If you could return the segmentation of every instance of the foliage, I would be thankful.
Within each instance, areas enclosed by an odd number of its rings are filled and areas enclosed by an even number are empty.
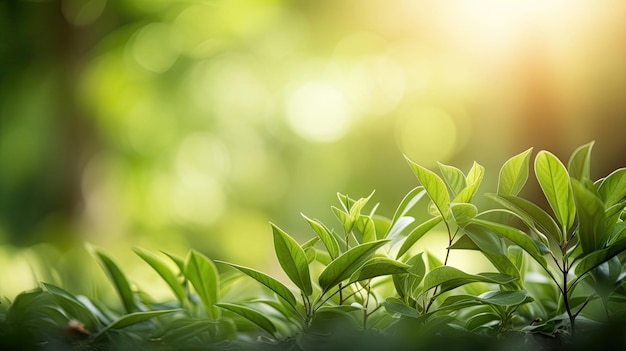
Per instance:
[[[331,207],[340,224],[338,231],[303,214],[315,236],[302,245],[275,224],[271,225],[276,256],[289,284],[260,271],[229,262],[215,261],[192,249],[184,259],[169,254],[161,255],[136,247],[134,252],[155,270],[172,292],[175,299],[159,304],[131,284],[120,266],[105,253],[94,248],[93,253],[108,275],[119,296],[119,306],[111,308],[90,297],[74,295],[60,287],[44,282],[35,290],[22,293],[13,302],[3,301],[0,323],[0,338],[9,346],[24,342],[34,349],[52,349],[62,346],[80,349],[287,349],[291,350],[332,349],[413,349],[418,346],[454,349],[488,347],[507,342],[512,349],[581,349],[606,336],[623,343],[619,336],[611,335],[614,326],[623,326],[626,304],[626,169],[619,169],[599,180],[590,180],[591,142],[576,149],[566,165],[548,151],[539,151],[534,159],[534,174],[547,201],[547,209],[519,195],[530,177],[531,148],[507,160],[500,170],[496,193],[484,193],[493,201],[494,207],[480,211],[473,202],[486,170],[476,162],[466,174],[452,166],[439,164],[440,175],[407,159],[419,182],[402,200],[391,219],[377,214],[378,204],[366,211],[373,195],[357,199],[338,193],[339,207]],[[449,258],[457,249],[478,251],[491,263],[492,271],[475,273],[451,265]],[[447,243],[444,260],[416,245],[426,234],[443,230]],[[427,199],[430,218],[417,222],[416,204]],[[255,290],[244,292],[252,282]]]

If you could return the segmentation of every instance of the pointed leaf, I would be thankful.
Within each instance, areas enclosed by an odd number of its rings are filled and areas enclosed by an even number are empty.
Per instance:
[[[323,292],[327,291],[332,287],[338,284],[342,281],[349,278],[376,250],[388,242],[390,240],[379,240],[358,245],[349,250],[331,262],[321,273],[319,277],[319,284]]]
[[[135,324],[140,323],[159,316],[175,312],[182,311],[179,309],[174,309],[170,310],[160,310],[156,311],[136,312],[124,315],[120,318],[107,326],[98,332],[94,337],[95,341],[100,338],[107,333],[110,329],[121,329]]]
[[[90,329],[97,327],[100,323],[92,311],[80,301],[75,296],[64,290],[51,284],[46,283],[42,283],[46,290],[55,297],[58,303],[63,310],[72,317],[86,324],[87,328]]]
[[[353,274],[349,281],[351,283],[357,281],[361,281],[381,276],[406,273],[411,266],[385,257],[374,257],[368,261],[359,269]]]
[[[392,314],[399,314],[403,316],[414,318],[418,318],[421,314],[415,309],[407,305],[401,300],[395,297],[389,297],[382,303],[387,311]]]
[[[568,172],[572,178],[576,179],[580,181],[583,179],[590,179],[590,166],[591,152],[594,142],[588,143],[577,148],[572,154],[569,160],[568,165]]]
[[[621,200],[626,196],[626,168],[621,168],[616,170],[610,174],[603,180],[598,189],[598,192],[604,203],[606,208],[610,207],[617,203]]]
[[[479,164],[474,162],[466,178],[467,186],[454,198],[453,203],[469,203],[477,191],[482,181],[484,174],[484,167]]]
[[[397,221],[408,213],[409,210],[413,208],[426,193],[423,186],[418,186],[413,189],[407,193],[397,208],[392,219],[392,224],[390,228],[393,228]]]
[[[301,214],[309,224],[316,233],[326,248],[332,259],[338,257],[339,253],[339,246],[337,242],[329,229],[324,226],[320,221],[313,219],[309,218],[303,214]]]
[[[376,240],[376,236],[375,225],[373,220],[370,216],[366,216],[362,215],[357,220],[355,223],[356,227],[361,233],[362,238],[362,242],[370,242]]]
[[[185,261],[185,275],[192,284],[200,299],[208,315],[215,320],[219,318],[219,310],[214,306],[219,300],[220,285],[219,274],[213,262],[208,258],[202,254],[194,250],[190,250]]]
[[[148,251],[138,247],[136,247],[132,250],[152,267],[163,279],[168,285],[180,303],[183,304],[186,298],[186,294],[184,289],[177,277],[177,274],[173,272],[170,268],[162,259]]]
[[[424,292],[435,287],[441,285],[441,288],[438,294],[469,283],[478,282],[501,284],[505,284],[514,281],[516,278],[506,275],[495,273],[489,273],[469,274],[450,266],[440,266],[431,270],[424,279]]]
[[[266,316],[255,310],[246,306],[238,305],[230,303],[218,303],[217,306],[235,313],[239,315],[263,329],[269,333],[273,336],[276,332],[276,327]]]
[[[259,271],[246,267],[222,261],[216,261],[230,266],[249,276],[276,293],[276,294],[284,299],[288,304],[294,308],[298,307],[297,306],[297,301],[295,297],[291,291],[284,285],[279,281],[268,275]]]
[[[444,181],[455,195],[459,194],[467,185],[466,178],[465,174],[462,171],[455,167],[443,164],[438,162],[438,165],[443,177]]]
[[[133,312],[138,310],[135,303],[134,295],[130,287],[128,280],[119,267],[107,254],[98,250],[94,250],[94,251],[101,265],[112,282],[118,294],[127,313]]]
[[[500,171],[499,175],[497,191],[497,195],[517,195],[521,190],[527,181],[529,172],[529,157],[532,151],[532,148],[529,149],[511,158],[505,162]]]
[[[575,272],[577,276],[581,276],[586,273],[590,271],[601,264],[609,260],[615,256],[625,251],[626,251],[626,238],[614,243],[610,246],[606,248],[593,252],[583,257],[575,268]]]
[[[312,288],[307,257],[304,251],[297,242],[286,233],[272,223],[275,252],[279,262],[283,270],[294,284],[308,296],[312,294]]]
[[[437,216],[421,224],[417,227],[410,233],[405,240],[396,256],[398,258],[408,251],[417,241],[429,231],[442,221],[442,216]]]
[[[542,150],[537,155],[535,161],[535,171],[537,179],[544,194],[558,221],[566,233],[573,225],[576,214],[576,210],[573,193],[571,188],[569,175],[565,167],[558,158],[548,151]]]
[[[424,187],[430,199],[432,200],[438,211],[446,220],[449,216],[450,198],[445,184],[443,180],[433,172],[411,161],[407,157],[407,161],[420,182]]]
[[[590,253],[596,250],[604,247],[610,234],[605,225],[605,216],[604,205],[599,196],[592,191],[588,189],[581,183],[575,179],[572,179],[572,184],[578,217],[578,238],[584,254]]]
[[[475,205],[468,203],[453,203],[451,206],[451,211],[454,218],[456,222],[459,227],[464,227],[477,215],[478,211],[477,207]]]
[[[331,205],[331,209],[344,228],[344,232],[347,233],[351,232],[352,229],[354,225],[348,213],[346,213],[338,208]]]

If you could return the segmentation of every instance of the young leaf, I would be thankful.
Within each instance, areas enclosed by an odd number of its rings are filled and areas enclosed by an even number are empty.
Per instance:
[[[592,191],[588,189],[580,182],[572,178],[572,184],[578,216],[578,238],[582,247],[584,254],[590,253],[596,250],[604,247],[608,239],[610,233],[606,227],[604,206],[601,199]]]
[[[376,234],[374,220],[369,216],[362,215],[356,220],[355,224],[356,228],[361,232],[362,238],[362,242],[370,242],[376,240]]]
[[[368,261],[359,269],[353,274],[349,281],[349,283],[357,281],[361,281],[380,276],[406,273],[411,266],[385,257],[374,257]]]
[[[220,283],[218,271],[213,262],[208,258],[202,254],[194,250],[190,250],[185,261],[185,275],[194,287],[208,315],[214,320],[219,319],[219,310],[214,306],[219,300]]]
[[[590,167],[591,151],[594,143],[593,141],[588,143],[577,148],[572,154],[569,160],[568,165],[568,172],[571,177],[577,180],[581,181],[584,179],[590,179]]]
[[[455,195],[459,194],[467,185],[466,178],[465,174],[462,171],[455,167],[443,164],[438,162],[438,165],[441,172],[444,180],[448,186]]]
[[[467,186],[454,198],[453,202],[458,203],[469,203],[477,191],[482,181],[484,174],[484,167],[475,162],[474,162],[466,178]]]
[[[451,206],[451,211],[454,218],[456,222],[459,227],[464,227],[477,215],[478,211],[476,206],[472,204],[468,203],[453,203]]]
[[[419,295],[416,292],[426,272],[426,267],[423,258],[422,259],[423,252],[421,252],[416,255],[411,257],[406,263],[409,265],[408,274],[395,274],[392,278],[394,286],[400,297],[404,298],[407,295]]]
[[[179,309],[174,309],[170,310],[160,310],[156,311],[136,312],[124,315],[120,318],[99,331],[94,337],[94,340],[97,340],[107,333],[110,329],[121,329],[126,327],[132,325],[146,321],[155,317],[175,312],[182,311]]]
[[[283,270],[294,284],[308,297],[313,293],[311,282],[310,274],[307,257],[304,251],[297,242],[286,233],[273,224],[271,224],[273,232],[274,246],[277,258]]]
[[[423,186],[418,186],[413,189],[407,193],[397,208],[392,219],[390,228],[389,233],[393,232],[393,229],[397,222],[407,214],[410,209],[414,207],[417,203],[426,193]]]
[[[342,281],[349,278],[377,249],[386,244],[390,240],[379,240],[358,245],[349,250],[331,262],[321,273],[318,280],[322,291],[325,292]]]
[[[441,285],[441,290],[438,292],[439,294],[465,284],[476,282],[480,282],[501,284],[505,284],[515,280],[516,278],[507,275],[492,273],[469,274],[450,266],[440,266],[431,270],[424,278],[424,292],[435,287]]]
[[[421,224],[417,227],[410,233],[405,240],[396,256],[398,258],[408,251],[417,241],[429,231],[442,221],[442,216],[437,216]]]
[[[338,257],[339,253],[339,246],[333,235],[331,233],[320,221],[309,218],[303,214],[301,214],[311,227],[316,233],[326,248],[332,259]]]
[[[134,295],[130,287],[130,285],[127,279],[120,269],[108,255],[98,250],[94,250],[95,253],[101,265],[106,272],[113,284],[121,300],[126,312],[130,313],[138,310],[135,302]]]
[[[331,209],[337,218],[341,223],[344,229],[345,234],[346,233],[350,233],[354,225],[354,223],[351,219],[349,214],[334,206],[331,206]]]
[[[239,315],[253,323],[263,329],[269,333],[273,336],[276,332],[276,327],[269,319],[259,312],[251,308],[245,306],[228,303],[218,303],[217,306],[235,313]]]
[[[619,202],[621,200],[626,196],[626,168],[621,168],[616,170],[610,174],[603,180],[598,189],[598,192],[604,203],[606,208],[608,208]]]
[[[521,190],[525,184],[528,178],[529,168],[529,158],[532,148],[529,149],[511,158],[505,162],[500,171],[498,180],[497,193],[499,195],[517,195]]]
[[[246,267],[226,262],[220,261],[216,261],[230,266],[249,276],[276,293],[276,294],[284,299],[289,305],[295,309],[297,306],[297,301],[295,297],[291,291],[284,285],[279,281],[268,275],[259,271]]]
[[[136,247],[132,250],[152,267],[163,279],[169,286],[180,303],[183,304],[186,298],[186,294],[184,289],[182,285],[179,281],[176,274],[169,267],[164,261],[157,256],[148,251],[138,247]]]
[[[542,150],[537,155],[535,159],[535,171],[537,179],[544,194],[558,221],[561,225],[565,233],[573,226],[576,214],[576,208],[569,175],[564,165],[558,159],[558,158],[548,151]]]
[[[448,219],[449,215],[450,199],[448,191],[443,180],[433,172],[411,161],[407,157],[407,161],[420,182],[424,187],[428,195],[435,205],[438,211],[444,219]]]

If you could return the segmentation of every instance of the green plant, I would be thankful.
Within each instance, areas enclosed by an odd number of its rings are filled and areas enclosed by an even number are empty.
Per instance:
[[[275,255],[290,284],[255,269],[224,261],[215,261],[192,249],[185,258],[134,248],[135,253],[156,271],[175,299],[156,303],[148,294],[134,287],[114,260],[99,249],[91,251],[107,274],[119,298],[119,306],[110,308],[95,299],[75,295],[47,282],[0,305],[0,340],[8,345],[31,339],[32,350],[71,346],[77,349],[123,348],[168,349],[275,349],[304,350],[326,348],[413,349],[418,346],[452,349],[460,345],[479,348],[505,341],[519,349],[551,349],[553,345],[584,346],[600,333],[593,325],[608,327],[623,324],[626,305],[626,167],[593,182],[590,178],[591,142],[575,150],[566,166],[552,154],[542,150],[534,157],[534,173],[547,202],[547,207],[519,196],[529,178],[532,148],[507,160],[500,170],[496,193],[485,193],[494,206],[481,211],[473,202],[486,170],[475,162],[466,174],[453,166],[439,164],[440,175],[407,159],[420,185],[408,192],[390,218],[377,214],[378,204],[367,209],[374,194],[356,200],[338,193],[339,206],[330,208],[339,221],[339,232],[316,219],[301,215],[315,236],[301,244],[276,225],[271,224]],[[475,273],[450,265],[449,257],[459,250],[473,250],[486,258],[494,271]],[[419,249],[417,244],[429,233],[443,233],[447,245],[441,261],[434,252]],[[416,204],[428,200],[426,214]]]

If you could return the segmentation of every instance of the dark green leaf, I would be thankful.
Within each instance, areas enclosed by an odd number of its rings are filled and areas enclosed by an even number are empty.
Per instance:
[[[95,253],[101,265],[112,282],[121,300],[126,312],[130,313],[138,310],[134,299],[134,295],[130,287],[130,285],[126,277],[112,259],[106,254],[98,250],[94,250]]]
[[[373,257],[368,261],[359,269],[353,274],[349,281],[351,283],[357,281],[361,281],[381,276],[406,273],[410,266],[406,264],[384,257]]]
[[[219,300],[220,286],[220,280],[218,271],[213,262],[208,258],[202,254],[194,250],[190,250],[185,261],[185,275],[192,284],[198,294],[207,313],[213,320],[217,320],[220,314],[215,305]]]
[[[498,195],[517,195],[527,181],[529,172],[529,158],[532,148],[529,149],[507,160],[502,167],[499,174],[497,191]]]
[[[269,319],[259,312],[253,309],[246,306],[238,305],[230,303],[218,303],[217,306],[235,313],[239,315],[253,323],[263,329],[269,333],[270,333],[273,337],[276,331],[276,327]]]
[[[581,276],[586,273],[603,263],[609,260],[622,252],[626,251],[626,239],[623,239],[614,243],[608,247],[591,253],[583,257],[575,268],[575,272],[577,276]]]
[[[590,253],[596,250],[604,247],[608,239],[610,233],[606,227],[604,206],[600,197],[591,190],[587,188],[580,182],[572,178],[572,185],[575,197],[576,206],[578,217],[578,238],[584,254]]]
[[[174,309],[170,310],[160,310],[156,311],[136,312],[125,315],[120,318],[99,331],[94,337],[95,341],[101,337],[106,334],[109,330],[114,329],[121,329],[135,324],[140,323],[159,316],[175,312],[182,311],[179,309]]]
[[[383,303],[384,306],[388,313],[393,314],[397,313],[403,316],[414,318],[420,317],[420,313],[413,308],[407,305],[401,300],[397,298],[393,297],[388,297]]]
[[[312,288],[307,257],[304,251],[297,242],[286,233],[276,226],[272,224],[275,251],[280,265],[292,282],[308,296],[312,294]]]
[[[46,290],[54,296],[62,309],[69,315],[85,324],[88,329],[96,328],[99,324],[98,318],[94,315],[90,309],[88,308],[73,295],[62,289],[51,284],[46,283],[42,283]]]
[[[323,292],[325,292],[342,281],[349,278],[377,249],[386,244],[390,240],[379,240],[358,245],[349,250],[331,262],[321,273],[319,277],[319,284]]]
[[[480,282],[501,284],[505,284],[515,280],[516,278],[506,275],[493,273],[491,274],[485,273],[475,274],[469,274],[450,266],[440,266],[431,270],[424,278],[424,292],[435,287],[441,285],[440,293],[444,292],[465,284],[476,282]]]

